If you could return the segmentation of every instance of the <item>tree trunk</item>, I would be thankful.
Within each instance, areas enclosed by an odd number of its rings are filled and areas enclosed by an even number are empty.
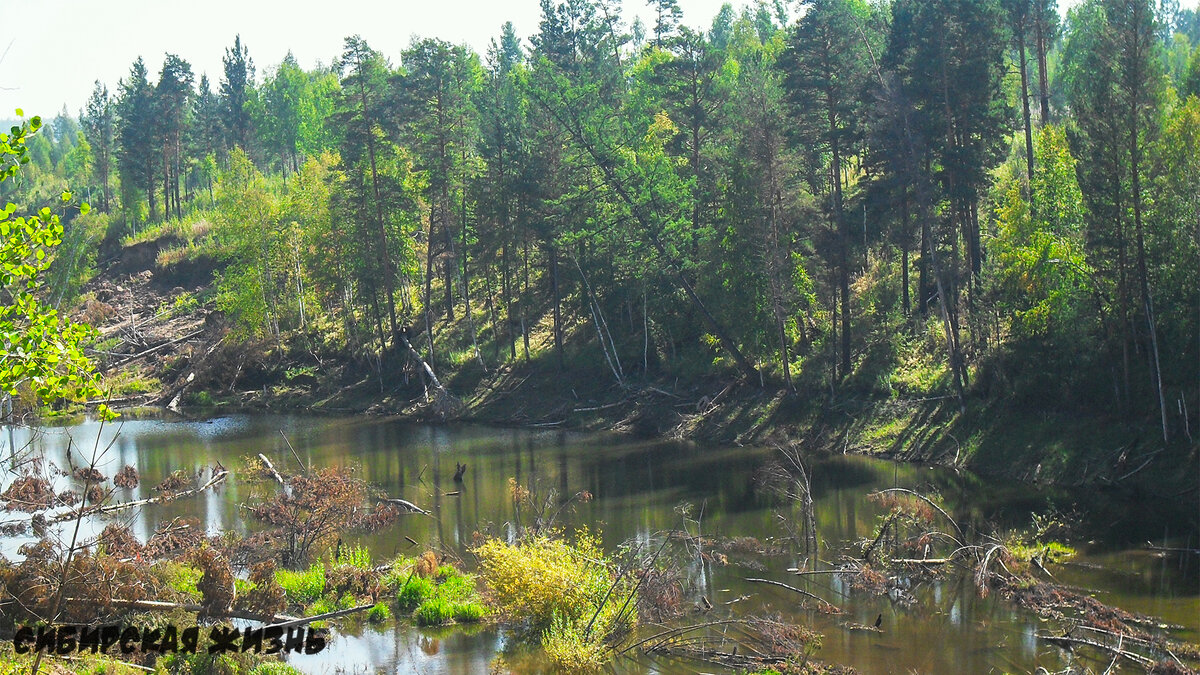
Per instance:
[[[549,245],[551,279],[553,302],[553,333],[555,349],[559,370],[565,369],[565,360],[563,352],[561,317],[561,299],[558,266],[558,253],[554,244]]]
[[[1019,62],[1022,91],[1022,100],[1027,164],[1026,173],[1030,198],[1031,211],[1035,211],[1036,207],[1033,200],[1033,179],[1034,157],[1032,137],[1028,81],[1024,21],[1018,27]]]
[[[1044,6],[1045,0],[1036,0],[1036,10],[1037,16],[1035,20],[1036,36],[1036,49],[1038,62],[1039,76],[1040,124],[1043,126],[1049,122],[1050,115],[1047,65],[1046,22],[1045,16],[1048,9]]]
[[[1139,127],[1136,110],[1131,113],[1130,130],[1131,177],[1134,216],[1137,242],[1137,260],[1142,299],[1150,342],[1152,361],[1152,385],[1157,393],[1160,409],[1163,443],[1169,442],[1168,421],[1161,372],[1161,367],[1155,320],[1147,270],[1141,206],[1140,167]]]

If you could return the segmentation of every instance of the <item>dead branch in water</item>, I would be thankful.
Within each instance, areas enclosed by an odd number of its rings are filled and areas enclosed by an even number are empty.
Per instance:
[[[1120,647],[1093,640],[1075,637],[1068,635],[1057,636],[1044,633],[1036,633],[1037,638],[1068,649],[1073,645],[1082,645],[1092,647],[1126,659],[1143,667],[1148,668],[1154,665],[1154,660],[1136,653],[1125,650]]]
[[[948,521],[954,528],[958,536],[958,542],[959,546],[965,545],[967,538],[955,520],[943,509],[927,497],[917,492],[903,488],[888,488],[872,494],[879,495],[897,492],[911,495],[916,497],[924,502],[934,509]]]
[[[230,473],[226,471],[219,471],[210,480],[200,487],[176,493],[170,493],[144,499],[113,504],[101,504],[80,510],[73,510],[58,514],[46,520],[50,523],[56,523],[68,521],[78,517],[111,513],[141,506],[161,503],[195,495],[217,486],[225,480]],[[3,525],[12,524],[11,520]]]
[[[379,499],[381,502],[398,506],[403,508],[410,512],[429,516],[433,515],[430,512],[419,507],[411,502],[398,498],[384,497]]]
[[[830,613],[842,613],[841,609],[816,595],[810,592],[776,581],[758,578],[746,578],[745,581],[756,583],[763,583],[784,588],[815,600],[822,603],[824,610]]]
[[[272,462],[262,453],[258,453],[258,457],[265,467],[269,475],[274,479],[282,486],[286,483],[280,473],[275,468]]]
[[[113,606],[146,611],[159,611],[182,610],[192,612],[199,612],[204,611],[204,607],[196,603],[183,603],[166,601],[114,599],[110,601]],[[230,609],[224,613],[224,617],[248,620],[259,621],[263,620],[263,615],[235,609]],[[297,617],[286,615],[277,614],[270,617],[270,621],[284,622],[298,621]],[[68,602],[78,602],[87,603],[92,601],[85,598],[63,598]]]

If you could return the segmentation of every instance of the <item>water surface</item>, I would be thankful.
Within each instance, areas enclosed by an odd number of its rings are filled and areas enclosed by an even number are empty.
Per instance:
[[[431,510],[433,517],[410,515],[386,531],[345,540],[367,544],[377,561],[434,547],[453,550],[469,562],[473,537],[480,531],[505,535],[532,516],[513,507],[509,478],[541,494],[571,495],[585,489],[593,498],[562,509],[557,522],[568,528],[584,525],[601,534],[608,549],[633,538],[648,543],[663,532],[685,527],[708,536],[752,536],[783,551],[775,556],[729,556],[729,562],[691,561],[685,570],[695,589],[690,602],[712,601],[717,608],[696,620],[764,612],[807,624],[826,635],[818,658],[853,666],[863,673],[1031,672],[1039,666],[1061,671],[1070,657],[1033,636],[1047,625],[994,594],[981,599],[969,582],[958,577],[913,586],[918,603],[908,608],[887,598],[853,593],[829,575],[797,580],[786,568],[821,565],[861,550],[855,543],[874,533],[886,509],[867,495],[885,487],[902,487],[939,494],[963,528],[984,533],[1029,526],[1032,513],[1057,513],[1072,526],[1070,542],[1082,552],[1073,564],[1051,568],[1060,582],[1090,589],[1100,600],[1184,626],[1172,636],[1194,642],[1200,639],[1200,568],[1195,557],[1146,550],[1145,543],[1193,548],[1199,539],[1196,513],[1171,496],[1042,489],[987,480],[965,473],[849,456],[813,459],[811,471],[822,563],[810,561],[800,554],[780,522],[800,519],[799,507],[761,488],[761,470],[780,455],[770,448],[715,447],[552,430],[519,430],[469,426],[433,426],[364,417],[236,416],[197,421],[134,420],[102,428],[96,423],[15,433],[16,444],[31,443],[61,467],[69,443],[86,457],[97,440],[107,450],[101,470],[110,477],[123,464],[134,464],[143,478],[137,489],[116,491],[116,501],[149,497],[153,486],[178,468],[207,477],[217,462],[235,469],[244,457],[265,453],[281,470],[297,468],[280,430],[307,466],[353,466],[386,492]],[[293,658],[293,665],[310,672],[479,673],[508,645],[503,631],[491,626],[462,630],[421,631],[399,622],[377,630],[360,626],[342,634],[320,655]],[[171,518],[194,518],[210,532],[251,530],[239,505],[275,488],[238,479],[236,473],[220,490],[119,516],[143,539]],[[808,588],[844,608],[837,617],[803,611],[791,592],[744,581],[746,577],[765,577]],[[640,657],[617,663],[618,671],[631,673],[722,672],[713,665]],[[504,659],[523,673],[543,668],[535,652],[510,648]],[[848,630],[845,622],[871,623],[882,614],[882,633]],[[28,537],[0,540],[0,551],[11,558]],[[470,465],[462,484],[451,480],[457,461]],[[106,524],[96,519],[84,529],[93,534]]]

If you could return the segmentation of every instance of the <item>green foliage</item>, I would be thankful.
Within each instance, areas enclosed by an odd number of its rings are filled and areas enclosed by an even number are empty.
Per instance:
[[[156,571],[172,589],[198,599],[201,595],[197,585],[203,573],[200,569],[172,561],[162,561],[155,566]]]
[[[560,614],[555,614],[542,636],[541,644],[548,658],[559,668],[568,672],[587,672],[600,670],[609,658],[609,650],[603,642],[587,635],[585,627],[579,622]]]
[[[1036,137],[1034,181],[1031,190],[1037,209],[1034,216],[1027,200],[1023,197],[1019,180],[1014,175],[1001,183],[1004,194],[997,209],[998,232],[991,249],[996,253],[1003,305],[1012,316],[1014,329],[1026,335],[1073,334],[1086,309],[1084,305],[1093,273],[1083,253],[1082,237],[1085,220],[1083,197],[1076,181],[1075,160],[1070,154],[1065,133],[1061,128],[1050,125],[1039,130]]]
[[[314,563],[307,570],[295,571],[284,569],[279,569],[275,572],[276,580],[284,590],[289,602],[301,604],[317,601],[325,593],[325,566],[320,563]]]
[[[399,609],[403,611],[411,611],[433,595],[435,586],[433,581],[424,577],[412,575],[412,577],[402,584],[397,591],[396,600]]]
[[[444,624],[454,618],[454,609],[451,603],[444,598],[434,596],[421,603],[413,613],[414,621],[420,626],[432,626]]]
[[[453,616],[454,620],[460,623],[471,623],[480,621],[486,615],[486,610],[484,606],[478,602],[458,602],[452,604]]]
[[[328,557],[334,565],[348,565],[363,570],[369,570],[373,568],[370,551],[365,546],[358,544],[352,545],[342,546],[339,555],[337,549],[331,549],[328,554]]]
[[[598,665],[607,651],[605,641],[629,629],[636,621],[636,616],[621,612],[626,600],[634,594],[633,584],[626,579],[614,580],[614,573],[594,537],[585,531],[575,533],[575,543],[569,543],[557,536],[536,535],[514,544],[491,538],[474,551],[480,559],[480,575],[499,613],[525,633],[537,637],[556,664],[566,668]]]
[[[100,379],[93,365],[83,352],[83,344],[95,334],[94,329],[68,319],[39,297],[44,289],[43,273],[49,268],[54,248],[62,242],[63,229],[59,218],[47,206],[31,216],[17,216],[15,204],[9,203],[0,212],[0,286],[7,301],[0,308],[0,341],[5,347],[0,356],[0,390],[16,396],[22,388],[31,391],[40,401],[51,402],[61,398],[76,400],[101,397]],[[41,126],[41,118],[33,117],[7,133],[0,133],[0,181],[11,179],[28,160],[27,141]],[[64,191],[61,195],[62,205],[72,204],[73,194]],[[79,212],[86,213],[88,205],[82,204]]]
[[[382,623],[392,619],[391,609],[384,603],[377,603],[367,612],[367,620],[371,623]]]
[[[249,675],[301,675],[301,671],[287,664],[280,661],[269,661],[255,666],[249,673]]]

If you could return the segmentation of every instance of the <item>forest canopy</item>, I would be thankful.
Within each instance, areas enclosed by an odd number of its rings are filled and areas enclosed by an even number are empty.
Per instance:
[[[28,141],[28,167],[0,188],[0,197],[32,210],[56,203],[67,184],[94,209],[66,208],[62,245],[47,273],[52,295],[67,303],[82,299],[89,279],[136,243],[170,237],[159,267],[205,259],[216,271],[213,306],[229,320],[233,339],[370,364],[378,379],[415,353],[439,374],[537,361],[555,369],[582,368],[621,387],[662,378],[729,376],[808,397],[953,397],[964,409],[972,398],[1133,421],[1169,441],[1190,437],[1200,397],[1200,24],[1196,10],[1148,0],[1084,0],[1062,15],[1054,0],[810,0],[723,7],[705,29],[690,28],[675,0],[651,0],[653,25],[626,21],[613,0],[543,0],[537,33],[521,37],[506,23],[484,54],[434,38],[415,38],[394,62],[355,35],[327,65],[306,70],[291,56],[264,68],[238,36],[224,51],[223,70],[212,79],[172,53],[155,74],[140,57],[117,83],[99,83],[76,117],[64,112]]]

